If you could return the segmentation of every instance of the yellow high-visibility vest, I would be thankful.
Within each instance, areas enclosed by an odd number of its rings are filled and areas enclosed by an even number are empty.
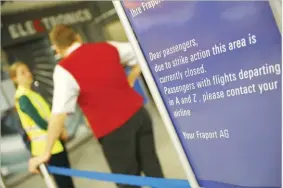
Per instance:
[[[49,105],[47,103],[43,98],[42,96],[32,90],[21,87],[18,87],[16,93],[15,97],[16,101],[15,103],[22,125],[28,136],[31,141],[31,152],[33,156],[40,156],[44,154],[47,143],[47,131],[44,130],[39,127],[31,118],[31,117],[22,111],[19,104],[19,98],[24,95],[28,97],[32,104],[36,109],[41,117],[47,121],[50,117],[51,114]],[[64,149],[62,144],[58,139],[55,143],[51,153],[56,154],[62,152]]]

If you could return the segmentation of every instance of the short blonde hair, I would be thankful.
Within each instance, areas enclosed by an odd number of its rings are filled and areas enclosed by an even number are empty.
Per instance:
[[[11,65],[9,71],[10,76],[13,81],[17,75],[17,69],[21,66],[28,66],[24,63],[19,61],[20,62],[16,62]]]
[[[68,47],[72,45],[73,43],[77,41],[78,37],[77,33],[70,27],[66,25],[56,25],[51,31],[49,34],[49,37],[52,43],[58,47],[59,49],[63,49]]]

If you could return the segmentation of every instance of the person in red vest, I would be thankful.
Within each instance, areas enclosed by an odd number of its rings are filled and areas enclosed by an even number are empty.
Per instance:
[[[46,149],[46,153],[42,156],[30,160],[29,167],[30,171],[36,173],[39,164],[47,162],[50,157],[50,152],[55,140],[57,140],[63,129],[66,116],[75,111],[76,103],[80,105],[94,134],[101,144],[104,154],[112,172],[121,174],[140,175],[142,171],[146,176],[157,177],[163,177],[163,173],[156,152],[151,119],[147,111],[143,106],[143,98],[133,88],[135,81],[140,74],[140,69],[130,44],[126,43],[115,42],[83,43],[79,35],[69,27],[64,25],[57,25],[49,34],[51,41],[57,52],[64,57],[55,68],[54,73],[54,92],[52,110],[52,116],[48,128],[48,143]],[[131,71],[127,77],[123,65],[131,66]],[[125,185],[117,185],[120,187],[133,187]]]

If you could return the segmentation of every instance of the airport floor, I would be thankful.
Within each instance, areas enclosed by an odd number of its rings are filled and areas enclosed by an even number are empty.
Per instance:
[[[166,178],[172,178],[185,179],[185,175],[175,150],[164,125],[162,122],[158,113],[154,106],[152,104],[147,106],[149,111],[152,116],[156,138],[156,144],[159,158],[165,174]],[[82,170],[96,171],[101,172],[109,172],[109,169],[102,152],[98,143],[95,139],[91,138],[71,152],[70,152],[69,156],[72,166],[72,168]],[[86,179],[74,178],[74,181],[77,188],[91,188],[95,187],[100,188],[115,188],[116,186],[112,183],[98,181]],[[47,188],[44,182],[39,175],[35,175],[28,178],[24,181],[17,185],[9,188]]]

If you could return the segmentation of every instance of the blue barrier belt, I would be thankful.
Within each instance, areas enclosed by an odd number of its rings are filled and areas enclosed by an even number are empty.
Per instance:
[[[93,179],[103,181],[114,182],[119,184],[123,184],[139,186],[147,186],[157,188],[190,188],[190,186],[187,180],[169,179],[157,178],[138,176],[129,175],[115,174],[98,172],[84,171],[65,168],[61,168],[52,166],[48,166],[48,169],[51,174],[63,175],[65,176],[78,177],[82,178]]]

